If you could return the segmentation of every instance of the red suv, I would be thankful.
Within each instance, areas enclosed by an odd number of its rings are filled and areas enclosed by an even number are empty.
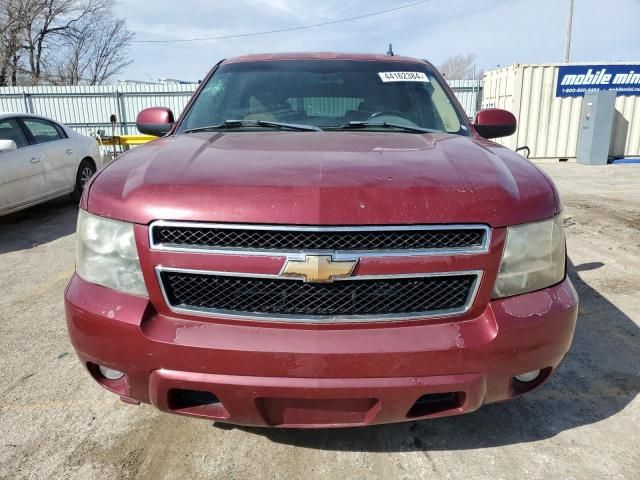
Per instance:
[[[513,134],[516,118],[503,110],[483,110],[471,124],[440,74],[427,62],[402,56],[324,54],[253,55],[222,61],[213,68],[177,122],[169,109],[153,108],[139,113],[138,130],[164,137],[125,154],[97,174],[84,192],[78,222],[76,271],[65,293],[68,327],[77,355],[97,382],[129,403],[149,402],[163,411],[246,425],[288,427],[338,427],[403,421],[471,412],[486,403],[509,399],[536,388],[553,374],[570,347],[576,321],[578,298],[566,274],[566,259],[560,199],[551,180],[526,159],[486,139]]]

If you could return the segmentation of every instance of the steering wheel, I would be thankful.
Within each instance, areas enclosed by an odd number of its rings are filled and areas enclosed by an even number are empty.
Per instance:
[[[380,117],[388,116],[389,117],[394,117],[402,119],[403,123],[407,124],[407,126],[417,126],[417,124],[407,118],[405,113],[397,110],[388,110],[384,111],[381,111],[373,113],[368,117],[367,121]]]

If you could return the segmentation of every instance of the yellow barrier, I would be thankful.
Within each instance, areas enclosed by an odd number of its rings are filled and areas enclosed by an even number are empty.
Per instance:
[[[148,135],[119,135],[121,136],[109,137],[103,137],[97,140],[100,145],[118,146],[122,146],[128,149],[128,147],[141,145],[158,138],[154,136]]]

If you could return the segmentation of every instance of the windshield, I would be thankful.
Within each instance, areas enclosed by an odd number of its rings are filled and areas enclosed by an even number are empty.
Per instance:
[[[402,125],[451,133],[466,134],[466,129],[446,92],[425,64],[404,62],[348,60],[306,61],[282,60],[223,64],[208,81],[181,122],[177,133],[214,125],[220,125],[229,120],[276,122],[314,126],[329,130],[349,126],[351,122],[365,122],[375,128],[375,124]]]

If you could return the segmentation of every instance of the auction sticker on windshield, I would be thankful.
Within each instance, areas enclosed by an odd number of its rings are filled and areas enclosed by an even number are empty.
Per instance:
[[[429,80],[425,73],[421,72],[379,72],[378,74],[383,82],[424,82],[428,83]]]

